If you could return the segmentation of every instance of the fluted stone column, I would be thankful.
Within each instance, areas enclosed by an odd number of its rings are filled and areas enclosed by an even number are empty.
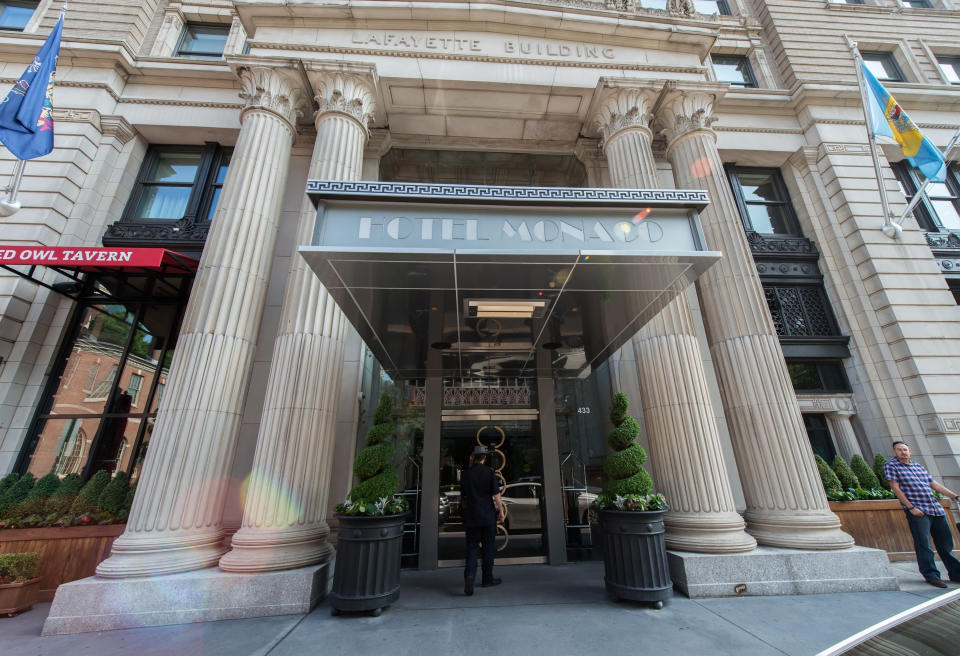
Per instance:
[[[668,139],[667,156],[672,164],[678,187],[707,189],[711,202],[700,215],[708,248],[724,253],[722,259],[697,280],[707,333],[747,505],[745,517],[749,531],[762,545],[812,549],[835,549],[853,546],[852,538],[840,529],[840,522],[828,508],[799,409],[737,209],[723,169],[711,128],[714,96],[707,84],[690,89],[676,90],[667,98],[657,119]]]
[[[246,105],[241,114],[241,128],[181,328],[168,383],[125,532],[114,543],[111,556],[97,567],[99,577],[118,578],[174,573],[215,565],[223,553],[221,516],[264,305],[269,269],[275,244],[281,200],[294,137],[299,93],[298,78],[280,69],[253,67],[239,71]]]
[[[848,410],[841,410],[826,415],[829,425],[831,433],[835,441],[838,452],[845,460],[849,462],[853,455],[861,453],[858,442],[851,423],[851,418],[855,413]],[[872,463],[872,460],[868,459],[868,463]]]
[[[632,338],[640,384],[645,430],[652,454],[652,468],[657,486],[668,498],[671,507],[665,518],[667,546],[673,549],[712,553],[750,552],[757,544],[745,531],[745,523],[736,510],[725,468],[694,325],[685,294],[680,294]],[[600,107],[597,121],[602,131],[613,186],[623,188],[654,188],[659,187],[651,145],[650,110],[656,92],[628,88],[613,90]]]
[[[232,538],[232,550],[219,561],[225,571],[248,572],[289,569],[328,561],[333,551],[327,540],[329,528],[325,520],[335,428],[347,319],[296,250],[289,270],[252,471],[248,483],[242,528]],[[374,98],[370,85],[359,77],[337,73],[312,74],[320,108],[316,115],[317,135],[309,172],[309,178],[359,180]],[[311,243],[317,211],[307,199],[299,223],[296,246]]]

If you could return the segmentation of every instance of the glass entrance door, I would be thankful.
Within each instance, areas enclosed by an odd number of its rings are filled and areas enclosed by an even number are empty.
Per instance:
[[[483,444],[491,453],[487,464],[495,470],[500,481],[507,517],[497,528],[497,562],[546,562],[544,488],[540,429],[536,411],[517,412],[500,414],[487,412],[480,416],[469,411],[463,414],[446,413],[441,424],[439,530],[438,541],[438,560],[440,566],[456,566],[462,564],[465,552],[464,533],[460,508],[460,478],[469,461],[470,454],[476,445]]]

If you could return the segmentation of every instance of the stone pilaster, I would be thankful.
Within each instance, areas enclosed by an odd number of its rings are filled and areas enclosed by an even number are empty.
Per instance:
[[[667,496],[671,507],[665,518],[667,546],[673,549],[713,553],[750,552],[756,545],[755,540],[745,533],[744,521],[736,511],[724,464],[694,325],[685,294],[681,294],[638,332],[632,341],[640,384],[645,430],[651,451],[654,477],[659,490]],[[613,186],[629,188],[658,188],[649,124],[650,111],[656,92],[637,89],[618,89],[610,93],[598,110],[597,121],[603,136]]]
[[[289,569],[325,562],[332,554],[326,520],[329,482],[347,322],[339,307],[296,251],[289,270],[252,471],[248,481],[243,524],[232,540],[232,550],[220,560],[221,570],[247,572]],[[320,107],[316,115],[317,135],[309,172],[310,178],[351,180],[360,177],[374,99],[370,84],[360,77],[338,73],[311,73]],[[306,199],[298,227],[297,246],[311,242],[317,212]]]
[[[126,529],[113,545],[112,555],[96,569],[100,577],[119,578],[174,573],[215,565],[223,553],[221,515],[266,294],[269,265],[272,258],[282,193],[292,146],[300,94],[297,78],[280,69],[256,67],[239,71],[246,105],[241,116],[241,129],[184,318],[166,389]]]
[[[841,530],[839,520],[828,508],[799,409],[732,194],[725,177],[712,129],[714,94],[707,84],[697,88],[675,91],[668,97],[656,119],[668,138],[667,153],[679,188],[702,188],[709,192],[711,203],[700,215],[708,248],[724,253],[724,257],[697,280],[710,347],[720,383],[722,398],[747,504],[746,519],[749,532],[763,545],[811,549],[833,549],[853,546],[852,538]]]

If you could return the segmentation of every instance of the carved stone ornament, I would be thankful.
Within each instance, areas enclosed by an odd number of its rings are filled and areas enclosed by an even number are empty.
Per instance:
[[[373,90],[367,82],[358,76],[337,72],[312,72],[311,77],[316,92],[315,99],[319,106],[316,116],[331,112],[337,112],[349,115],[359,122],[366,129],[373,116],[375,105],[375,98]]]
[[[953,232],[925,232],[927,242],[932,249],[943,250],[951,250],[960,249],[960,235]]]
[[[602,102],[594,118],[595,124],[602,134],[604,143],[616,133],[626,128],[641,128],[649,132],[649,125],[651,117],[651,112],[655,91],[644,89],[627,89],[613,89]]]
[[[677,16],[691,16],[696,13],[695,7],[692,0],[668,0],[667,5],[667,10],[670,15]]]
[[[211,224],[207,221],[196,222],[186,219],[181,219],[176,221],[143,223],[119,221],[108,226],[103,237],[103,242],[105,246],[118,245],[150,245],[155,246],[161,243],[175,244],[180,247],[193,246],[203,247]]]
[[[303,99],[299,81],[292,71],[267,67],[252,66],[239,69],[238,73],[242,87],[240,95],[245,102],[244,111],[255,108],[268,110],[278,115],[290,124],[291,128],[295,131],[297,120],[301,113],[299,106]]]
[[[689,132],[700,130],[708,130],[713,134],[711,127],[717,118],[713,114],[713,106],[716,98],[714,94],[702,91],[678,91],[666,102],[655,119],[657,125],[666,138],[668,143],[672,143],[675,139]]]

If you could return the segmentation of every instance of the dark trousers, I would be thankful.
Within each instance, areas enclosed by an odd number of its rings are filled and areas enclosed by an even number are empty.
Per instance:
[[[909,511],[905,511],[913,539],[919,570],[926,580],[940,578],[940,573],[935,564],[933,550],[930,546],[930,540],[932,536],[935,548],[946,568],[950,579],[960,582],[960,561],[951,553],[953,548],[953,540],[950,529],[944,516],[931,516],[925,514],[919,517],[912,515]]]
[[[466,527],[466,560],[464,574],[465,579],[474,580],[477,568],[478,548],[482,558],[482,581],[490,581],[493,577],[493,568],[495,552],[496,525],[491,525],[473,527]]]

